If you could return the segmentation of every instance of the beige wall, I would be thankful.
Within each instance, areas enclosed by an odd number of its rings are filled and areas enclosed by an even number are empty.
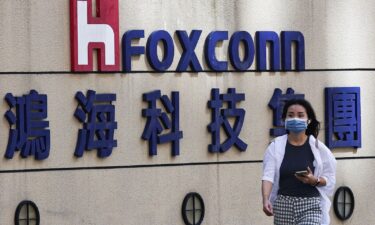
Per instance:
[[[0,97],[10,92],[16,95],[27,94],[31,88],[48,95],[48,117],[51,133],[51,153],[47,160],[38,163],[33,158],[21,159],[17,153],[12,160],[1,159],[0,170],[50,168],[119,166],[257,160],[261,160],[269,139],[268,132],[272,125],[272,112],[267,106],[275,88],[280,88],[284,91],[290,86],[298,93],[304,93],[314,106],[318,117],[324,124],[324,87],[361,86],[362,118],[362,148],[355,151],[351,149],[333,150],[336,157],[375,156],[374,122],[375,108],[372,104],[375,100],[373,71],[353,71],[269,73],[223,73],[173,74],[70,74],[69,5],[67,0],[2,0],[0,4],[0,72],[25,72],[66,71],[66,74],[0,74]],[[271,224],[271,219],[262,214],[260,187],[261,163],[135,168],[104,170],[82,170],[27,173],[0,173],[0,224],[12,224],[14,212],[18,203],[25,199],[33,200],[40,208],[42,224],[66,225],[79,224],[138,224],[182,225],[181,208],[182,200],[187,193],[193,191],[200,193],[205,200],[206,214],[203,224],[214,225]],[[204,30],[195,52],[203,65],[203,40],[212,30],[227,30],[231,33],[243,29],[254,35],[256,31],[271,30],[278,32],[285,30],[298,30],[304,34],[306,50],[306,69],[375,68],[375,47],[373,33],[375,3],[367,1],[273,0],[236,1],[214,0],[204,1],[120,0],[120,35],[130,29],[145,29],[146,38],[153,30],[164,29],[168,31],[199,29]],[[100,93],[116,93],[116,120],[119,124],[115,134],[118,144],[109,158],[98,159],[95,152],[85,152],[82,158],[77,159],[73,156],[78,130],[82,126],[73,116],[77,103],[74,98],[76,92],[92,89]],[[170,157],[170,144],[158,145],[158,155],[152,158],[148,156],[148,143],[140,139],[146,121],[141,116],[141,110],[147,106],[142,100],[142,94],[157,89],[168,95],[173,91],[180,91],[180,126],[184,133],[180,148],[181,154],[177,157]],[[237,106],[246,109],[245,122],[240,136],[248,145],[248,151],[241,153],[234,147],[224,154],[208,154],[207,147],[211,140],[206,128],[211,119],[210,111],[207,107],[211,88],[220,88],[221,92],[233,86],[238,92],[246,94],[246,99]],[[375,199],[371,189],[375,184],[372,179],[373,159],[361,160],[338,160],[337,187],[344,185],[351,187],[356,197],[356,208],[351,219],[344,223],[339,222],[332,213],[332,224],[374,224],[375,218],[373,211]],[[8,137],[8,124],[4,117],[0,123],[0,147],[5,153]],[[150,70],[142,56],[132,62],[133,70]],[[176,50],[174,63],[170,69],[176,69],[180,53]],[[4,101],[0,105],[0,115],[9,108]],[[222,60],[227,57],[223,50],[219,55]],[[319,137],[324,141],[324,129]],[[147,39],[142,39],[139,44],[144,45]]]

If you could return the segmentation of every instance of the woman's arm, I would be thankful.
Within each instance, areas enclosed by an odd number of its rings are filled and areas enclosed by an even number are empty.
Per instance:
[[[267,216],[272,216],[273,214],[273,210],[272,205],[270,201],[270,197],[272,190],[275,175],[276,161],[274,154],[275,147],[275,143],[271,142],[266,151],[264,156],[263,165],[262,187],[263,210]]]
[[[272,182],[264,180],[262,182],[262,191],[263,205],[263,209],[264,213],[268,216],[272,216],[273,214],[273,210],[272,205],[269,199],[272,189]]]
[[[329,196],[333,195],[334,190],[336,181],[336,160],[334,156],[331,151],[327,148],[325,150],[322,155],[321,153],[323,164],[323,171],[321,177],[321,178],[325,179],[326,183],[326,185],[321,187],[322,190]]]

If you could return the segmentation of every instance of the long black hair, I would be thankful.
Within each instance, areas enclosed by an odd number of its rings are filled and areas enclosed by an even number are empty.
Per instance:
[[[308,126],[305,133],[307,135],[313,135],[316,139],[318,135],[320,128],[320,123],[316,118],[314,110],[310,103],[306,100],[302,99],[294,99],[287,101],[284,106],[282,115],[282,119],[285,121],[288,108],[293,105],[299,105],[305,108],[309,122]]]

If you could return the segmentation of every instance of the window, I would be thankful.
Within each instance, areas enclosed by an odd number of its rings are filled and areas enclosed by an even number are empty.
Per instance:
[[[40,216],[39,211],[35,203],[31,201],[22,201],[17,207],[15,215],[15,225],[39,225],[40,223]]]
[[[354,210],[354,204],[355,202],[353,193],[349,187],[343,186],[338,188],[335,194],[333,203],[334,205],[334,211],[337,217],[342,220],[346,220],[346,219],[350,218]]]
[[[202,223],[204,216],[205,212],[204,203],[202,197],[197,193],[190,193],[185,196],[185,197],[183,201],[182,208],[182,213],[183,219],[186,225],[199,225]]]

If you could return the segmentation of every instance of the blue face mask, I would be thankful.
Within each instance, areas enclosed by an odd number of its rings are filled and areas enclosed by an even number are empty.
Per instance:
[[[306,130],[307,128],[307,121],[306,119],[294,118],[289,118],[285,120],[285,129],[290,131],[291,132],[295,133],[299,133]]]

